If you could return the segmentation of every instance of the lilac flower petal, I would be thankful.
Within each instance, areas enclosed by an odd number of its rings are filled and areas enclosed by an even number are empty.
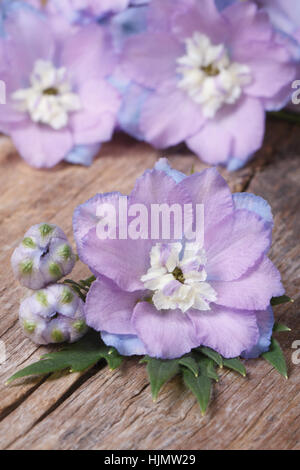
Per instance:
[[[236,105],[224,107],[215,117],[213,121],[207,122],[200,132],[191,137],[187,141],[188,147],[203,159],[208,162],[217,163],[224,163],[229,157],[234,157],[243,160],[247,160],[249,156],[260,148],[263,141],[265,125],[265,115],[263,107],[261,103],[258,99],[243,97]],[[221,138],[224,150],[217,148],[215,144]],[[253,118],[249,122],[249,114]]]
[[[246,359],[251,359],[259,357],[263,353],[268,351],[270,346],[274,323],[274,318],[273,311],[271,307],[264,311],[260,311],[256,312],[258,328],[259,328],[259,338],[257,343],[253,347],[246,350],[242,352],[241,356]]]
[[[271,227],[266,225],[262,219],[252,212],[244,210],[236,210],[233,215],[227,217],[206,234],[205,244],[207,257],[208,261],[206,267],[209,280],[224,281],[229,281],[238,279],[252,267],[256,264],[263,254],[267,252],[270,246],[271,236]]]
[[[233,52],[242,51],[251,44],[260,42],[261,47],[265,45],[273,39],[272,38],[274,32],[271,24],[269,20],[268,15],[261,11],[258,11],[257,5],[253,2],[242,2],[234,0],[233,5],[223,10],[222,15],[230,26],[230,42],[233,48]]]
[[[120,196],[118,193],[112,193],[104,196],[99,195],[91,200],[85,205],[79,206],[74,215],[74,233],[80,259],[85,263],[93,270],[113,280],[122,288],[131,291],[143,289],[143,285],[139,278],[146,272],[149,262],[149,255],[152,242],[145,240],[117,239],[99,239],[96,232],[96,226],[100,219],[96,217],[96,206],[102,203],[115,205],[117,217],[118,217],[118,208]]]
[[[173,23],[173,19],[177,14],[179,12],[186,12],[190,2],[186,0],[185,1],[179,0],[164,0],[163,2],[160,0],[150,0],[150,7],[148,10],[148,19],[149,29],[153,30],[162,31],[170,31]]]
[[[269,15],[274,26],[279,30],[287,34],[297,37],[297,33],[300,27],[300,3],[296,0],[259,0],[259,3]],[[300,37],[299,40],[300,43]]]
[[[72,115],[70,119],[70,125],[75,135],[75,145],[94,144],[100,141],[103,142],[111,139],[115,125],[117,112],[120,106],[120,99],[116,90],[108,83],[103,80],[87,80],[79,90],[79,94],[82,106],[82,110]]]
[[[163,171],[159,171],[155,170],[148,170],[140,177],[136,181],[135,186],[129,198],[130,204],[143,203],[150,209],[152,204],[159,204],[166,203],[170,205],[175,204],[187,204],[192,202],[190,195],[185,187],[180,185],[177,185],[173,178]]]
[[[174,15],[172,29],[176,36],[183,40],[192,36],[194,32],[200,32],[212,38],[215,43],[222,43],[226,39],[228,32],[228,28],[226,22],[217,9],[214,1],[208,0],[202,0],[199,2],[196,0],[191,0],[187,3],[191,7],[185,11],[178,11],[178,14]]]
[[[143,108],[141,112],[140,123],[141,130],[146,140],[156,147],[162,148],[175,145],[187,139],[192,135],[199,132],[206,120],[203,115],[200,106],[192,101],[184,92],[176,87],[176,83],[172,83],[157,90],[157,93],[152,93],[145,101]],[[174,111],[180,109],[180,113]]]
[[[180,310],[157,311],[155,307],[147,302],[140,302],[135,308],[132,319],[132,323],[137,332],[139,337],[145,345],[148,354],[153,357],[157,357],[165,359],[173,359],[191,351],[191,349],[197,347],[200,343],[195,336],[193,324]]]
[[[176,59],[182,55],[184,48],[178,41],[167,33],[159,32],[150,34],[147,32],[129,38],[126,42],[121,63],[122,70],[124,74],[138,83],[147,87],[152,88],[165,82],[173,78],[177,68]]]
[[[97,207],[102,204],[112,204],[117,207],[119,199],[122,195],[121,193],[117,192],[111,192],[113,193],[99,194],[96,195],[79,206],[75,209],[73,217],[73,227],[74,235],[78,250],[81,250],[82,246],[83,239],[88,233],[91,229],[95,229],[100,219],[97,215]]]
[[[98,80],[103,78],[109,76],[112,72],[116,63],[116,58],[112,51],[110,39],[106,32],[101,28],[96,25],[90,25],[81,28],[79,32],[69,36],[64,42],[61,54],[61,63],[67,68],[68,72],[76,84],[82,84],[89,80]]]
[[[115,347],[121,355],[129,356],[138,355],[145,355],[146,351],[145,347],[142,342],[137,336],[133,335],[121,335],[111,334],[104,331],[101,333],[101,337],[105,344],[109,346]]]
[[[82,213],[79,207],[74,218],[74,230],[80,258],[84,262],[92,269],[115,281],[119,286],[125,290],[131,291],[143,289],[143,284],[140,279],[147,271],[150,261],[150,254],[151,248],[154,242],[151,238],[134,240],[132,239],[112,239],[100,240],[97,236],[95,227],[91,229],[83,237],[85,223],[82,218]],[[179,204],[191,202],[189,196],[183,189],[178,187],[172,178],[162,172],[154,170],[145,172],[142,177],[137,180],[135,187],[128,200],[129,204],[143,203],[150,208],[151,204],[166,202],[171,205],[176,203]],[[119,195],[112,195],[107,198],[103,196],[103,202],[109,202],[115,205],[117,215],[118,213]],[[83,208],[83,217],[89,210],[85,205]],[[95,207],[95,202],[91,200],[91,204]]]
[[[253,267],[240,278],[236,280],[224,282],[222,281],[214,281],[210,283],[217,293],[217,299],[216,304],[222,305],[228,307],[250,310],[264,310],[270,305],[270,301],[272,297],[280,296],[284,294],[284,289],[282,285],[279,272],[270,260],[265,256],[263,260]]]
[[[271,208],[269,204],[266,200],[259,196],[249,193],[244,192],[242,193],[234,193],[233,198],[234,204],[236,209],[246,209],[255,213],[265,220],[266,224],[271,224],[273,227],[273,217]]]
[[[179,183],[179,187],[185,189],[190,195],[193,204],[204,204],[204,216],[205,232],[217,224],[219,224],[222,219],[233,213],[234,207],[231,192],[226,182],[216,169],[211,168],[185,178],[182,182]]]
[[[240,54],[234,56],[235,60],[240,61],[249,66],[253,75],[253,82],[249,85],[245,87],[245,93],[251,96],[260,97],[271,98],[283,88],[289,81],[291,84],[296,75],[296,71],[294,65],[291,61],[291,57],[286,48],[279,45],[272,44],[267,46],[258,47],[256,43],[252,43]]]
[[[6,53],[9,60],[10,67],[18,81],[22,83],[26,86],[29,74],[31,74],[36,59],[51,60],[53,57],[55,45],[53,36],[49,25],[46,19],[42,15],[38,14],[32,10],[22,8],[17,10],[14,14],[8,17],[5,23],[6,38],[10,38],[6,42]]]
[[[204,346],[212,348],[226,358],[231,358],[239,356],[242,352],[256,344],[259,338],[259,332],[257,324],[256,312],[252,311],[247,311],[227,308],[214,305],[212,311],[202,312],[194,310],[188,312],[188,317],[193,321],[199,343]]]
[[[127,335],[136,333],[131,324],[131,319],[135,305],[143,296],[143,292],[138,291],[131,293],[123,291],[114,282],[102,277],[93,282],[88,294],[85,307],[85,312],[88,325],[97,331],[105,331],[109,333]]]
[[[11,132],[11,136],[17,149],[22,157],[32,166],[39,168],[44,167],[52,167],[62,160],[67,153],[72,149],[73,145],[72,135],[68,128],[63,129],[58,132],[49,127],[27,122],[29,123],[25,126],[15,127]],[[55,150],[52,148],[55,142]]]

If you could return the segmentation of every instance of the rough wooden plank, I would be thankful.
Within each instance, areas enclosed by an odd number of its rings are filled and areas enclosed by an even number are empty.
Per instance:
[[[156,405],[152,404],[144,368],[130,359],[120,371],[111,372],[107,369],[82,377],[71,375],[58,381],[32,382],[4,389],[0,387],[0,407],[4,398],[7,414],[0,425],[2,439],[1,448],[136,448],[299,448],[299,396],[297,384],[299,367],[290,365],[291,379],[287,382],[272,372],[269,365],[261,361],[248,363],[251,370],[250,380],[243,380],[232,374],[226,374],[214,393],[216,398],[207,416],[201,419],[195,400],[176,379],[166,387]],[[10,347],[9,363],[20,364],[32,354],[36,356],[41,353],[29,341],[21,338],[16,324],[19,289],[13,281],[9,268],[9,258],[16,239],[22,236],[29,224],[44,220],[55,221],[71,235],[71,217],[74,207],[96,193],[116,189],[127,193],[132,187],[137,176],[152,165],[162,152],[157,152],[147,146],[121,136],[104,147],[101,157],[94,164],[92,170],[62,164],[50,171],[35,171],[25,165],[14,153],[8,139],[3,143],[7,148],[0,155],[3,170],[0,176],[2,195],[0,201],[0,246],[5,247],[1,254],[2,265],[7,267],[0,275],[0,279],[6,307],[0,311],[0,334]],[[296,192],[299,187],[299,165],[296,157],[299,153],[299,128],[273,122],[268,131],[266,143],[257,160],[245,169],[230,175],[222,171],[233,190],[238,191],[246,188],[269,199],[276,215],[277,224],[272,255],[281,268],[289,294],[294,295],[298,285],[295,281],[300,272],[295,261],[299,251],[297,244],[297,199]],[[283,336],[285,350],[290,360],[292,339],[300,338],[296,315],[297,302],[291,307],[283,306],[277,309],[278,317],[295,328],[294,333]],[[182,148],[167,151],[169,157],[176,168],[188,172],[194,164],[197,171],[206,167]],[[85,269],[79,263],[73,277],[85,275]],[[0,383],[10,374],[0,368]]]

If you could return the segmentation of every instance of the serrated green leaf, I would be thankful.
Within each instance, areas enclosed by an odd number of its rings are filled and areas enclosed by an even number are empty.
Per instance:
[[[92,331],[81,340],[82,341],[66,346],[62,351],[47,354],[42,356],[41,360],[30,365],[19,371],[9,378],[7,383],[9,383],[16,379],[32,375],[43,375],[67,369],[71,372],[81,372],[94,365],[102,359],[106,360],[110,368],[114,369],[120,366],[122,358],[114,348],[106,346],[99,340],[99,336]]]
[[[167,382],[180,372],[178,360],[162,360],[146,356],[140,361],[141,363],[146,362],[147,364],[147,370],[151,387],[151,391],[154,402],[157,399],[159,392],[164,384]]]
[[[237,372],[243,376],[244,377],[246,377],[246,371],[245,367],[239,358],[227,359],[223,358],[223,362],[224,366],[233,370]]]
[[[204,415],[206,411],[211,397],[212,381],[210,378],[203,374],[204,375],[200,374],[197,378],[189,369],[184,369],[183,372],[184,383],[191,391],[196,397],[201,409],[202,415]]]
[[[280,346],[277,340],[273,338],[272,337],[270,349],[268,352],[262,354],[262,357],[270,363],[281,375],[287,379],[288,377],[287,371],[287,367],[284,355]]]
[[[197,349],[199,350],[198,351],[202,352],[204,355],[211,359],[218,364],[219,368],[223,366],[223,361],[222,356],[215,351],[210,348],[206,347],[201,347]]]
[[[191,355],[186,355],[188,356],[184,356],[178,360],[178,363],[182,366],[186,367],[188,369],[197,377],[199,374],[199,368],[197,362]]]
[[[290,328],[283,324],[277,322],[274,324],[273,331],[274,332],[290,332],[291,330]]]
[[[291,298],[285,295],[277,297],[273,297],[271,300],[271,306],[274,306],[286,303],[293,302],[295,301]]]

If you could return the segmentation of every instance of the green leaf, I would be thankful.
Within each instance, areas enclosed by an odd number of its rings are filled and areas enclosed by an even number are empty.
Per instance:
[[[219,367],[223,367],[223,361],[222,356],[215,351],[210,348],[206,347],[205,347],[198,348],[198,351],[202,352],[204,355],[211,359],[218,364]]]
[[[223,362],[224,366],[237,372],[243,376],[244,377],[246,377],[246,371],[245,367],[241,361],[238,359],[240,358],[226,359],[224,357]]]
[[[42,356],[41,360],[28,366],[14,374],[13,376],[9,378],[7,383],[9,383],[16,379],[32,375],[43,375],[62,370],[68,369],[72,372],[81,372],[98,363],[101,359],[105,359],[112,370],[119,367],[122,361],[122,358],[114,348],[105,346],[99,339],[99,335],[95,334],[95,332],[89,332],[83,339],[76,343],[66,346],[62,351],[47,354]]]
[[[287,332],[291,331],[291,329],[285,325],[277,322],[274,324],[273,331],[274,332]]]
[[[274,112],[268,112],[268,115],[272,117],[280,120],[284,120],[288,122],[296,124],[300,124],[300,116],[296,113],[285,111],[278,111]]]
[[[208,377],[218,382],[219,381],[219,377],[215,370],[215,365],[214,361],[210,360],[208,360],[207,363],[207,373]]]
[[[270,349],[268,352],[262,354],[262,357],[270,363],[281,375],[287,379],[288,378],[287,369],[285,358],[281,348],[277,340],[273,338],[272,337]]]
[[[162,360],[146,356],[140,361],[141,363],[146,362],[147,364],[147,370],[150,382],[152,396],[154,401],[156,401],[160,390],[165,383],[167,382],[180,372],[180,369],[178,360]]]
[[[186,355],[188,356],[184,356],[178,360],[178,363],[182,366],[186,367],[188,369],[197,377],[199,374],[199,370],[198,365],[196,361],[191,355]]]
[[[271,306],[274,306],[286,303],[293,302],[295,301],[291,298],[285,295],[278,297],[273,297],[271,300]]]
[[[212,380],[205,375],[204,374],[197,377],[187,369],[184,369],[183,374],[184,381],[185,385],[189,388],[196,397],[200,406],[201,411],[203,416],[207,409],[210,400],[211,394],[212,384]]]

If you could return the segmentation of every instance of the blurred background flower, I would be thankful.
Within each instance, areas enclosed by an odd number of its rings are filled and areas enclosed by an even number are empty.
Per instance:
[[[104,142],[110,140],[115,129],[120,129],[138,139],[147,141],[159,149],[183,142],[204,161],[213,165],[220,164],[233,171],[243,166],[261,146],[264,136],[266,111],[278,111],[287,106],[294,112],[298,107],[291,102],[293,80],[300,77],[300,13],[298,0],[63,0],[3,0],[0,5],[0,63],[1,78],[7,84],[7,105],[0,108],[0,131],[11,136],[19,153],[30,165],[38,167],[51,167],[63,159],[71,163],[90,165]]]
[[[110,40],[106,31],[96,25],[83,26],[64,37],[43,14],[19,8],[14,14],[7,17],[5,21],[5,37],[0,40],[0,49],[2,53],[2,76],[7,88],[7,104],[0,107],[0,130],[10,135],[21,156],[30,164],[37,167],[51,167],[66,157],[72,161],[79,154],[81,163],[90,163],[93,151],[98,152],[100,143],[111,139],[116,123],[116,118],[120,103],[118,93],[106,79],[114,70],[116,59],[110,45]],[[87,146],[86,153],[77,150]]]

